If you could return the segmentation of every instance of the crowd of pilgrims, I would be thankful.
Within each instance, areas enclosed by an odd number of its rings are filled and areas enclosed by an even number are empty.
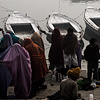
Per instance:
[[[80,73],[81,65],[81,60],[82,56],[81,51],[82,50],[81,46],[80,41],[77,40],[77,36],[73,33],[73,29],[69,28],[68,27],[68,31],[67,35],[63,36],[60,32],[58,28],[55,28],[52,33],[50,37],[51,45],[48,56],[50,64],[49,68],[47,67],[45,55],[45,49],[43,41],[39,34],[36,32],[32,34],[34,35],[30,38],[26,38],[23,40],[16,36],[15,35],[12,31],[8,30],[5,34],[1,28],[0,30],[2,30],[3,36],[1,39],[0,44],[0,98],[8,98],[7,93],[8,86],[12,83],[14,85],[14,89],[15,97],[13,98],[20,99],[26,99],[31,98],[36,95],[36,91],[40,88],[42,89],[46,89],[48,87],[43,83],[45,82],[45,78],[47,74],[49,71],[50,70],[54,71],[55,68],[57,72],[60,73],[65,76],[66,76],[67,74],[70,79],[69,81],[62,82],[60,87],[61,89],[61,100],[66,100],[66,99],[63,98],[68,98],[67,100],[75,100],[77,97],[77,90],[78,92],[77,86],[75,82],[78,77]],[[70,84],[68,87],[71,87],[72,84],[75,87],[72,91],[71,88],[65,88],[67,83]],[[64,91],[68,92],[69,90],[70,92],[67,96],[66,93]],[[91,78],[90,74],[89,73],[89,78]],[[43,30],[39,30],[42,32],[43,32]],[[55,78],[58,79],[58,76]],[[95,77],[96,79],[96,74]]]

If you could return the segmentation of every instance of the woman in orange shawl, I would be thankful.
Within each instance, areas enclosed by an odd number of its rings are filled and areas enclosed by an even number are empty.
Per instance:
[[[24,41],[23,45],[25,48],[29,53],[31,61],[32,75],[32,87],[31,96],[34,95],[34,94],[39,87],[44,83],[47,70],[46,59],[45,60],[44,50],[41,48],[30,39],[29,38],[25,38],[27,39],[24,39]]]

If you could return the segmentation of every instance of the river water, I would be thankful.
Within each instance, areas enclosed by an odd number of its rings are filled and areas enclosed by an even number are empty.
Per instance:
[[[0,27],[4,28],[4,18],[8,16],[8,14],[11,14],[13,10],[14,11],[18,11],[23,14],[26,14],[35,20],[36,20],[36,21],[40,26],[43,30],[48,31],[48,29],[46,27],[46,20],[47,22],[46,18],[49,17],[47,16],[53,12],[60,12],[60,13],[68,16],[69,17],[75,19],[83,28],[85,32],[86,25],[85,27],[85,23],[83,19],[84,12],[85,8],[88,8],[86,7],[90,6],[98,8],[100,7],[100,0],[0,0]],[[51,44],[46,40],[46,36],[44,35],[42,35],[43,40],[45,45],[45,48],[46,58],[48,58],[48,54],[49,50]],[[83,37],[84,45],[83,52],[85,47],[88,43],[88,40],[87,42]],[[2,37],[2,35],[0,32],[0,37]]]

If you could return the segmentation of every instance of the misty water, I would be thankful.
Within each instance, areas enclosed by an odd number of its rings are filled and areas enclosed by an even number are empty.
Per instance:
[[[85,9],[86,8],[90,6],[92,7],[99,8],[100,6],[100,0],[0,0],[0,27],[4,28],[4,23],[5,17],[6,17],[14,11],[18,11],[23,14],[26,14],[35,20],[40,26],[43,30],[48,31],[47,27],[46,29],[46,25],[47,19],[46,18],[53,12],[58,12],[62,14],[66,15],[71,18],[75,20],[82,26],[84,31],[85,31],[86,26],[83,18],[84,17],[84,13]],[[48,58],[48,54],[49,50],[51,44],[46,40],[46,36],[43,34],[42,33],[43,42],[44,40],[45,48],[46,58]],[[88,43],[88,41],[86,41],[83,37],[84,46],[83,51],[85,47]],[[0,31],[0,37],[2,37],[2,33]]]

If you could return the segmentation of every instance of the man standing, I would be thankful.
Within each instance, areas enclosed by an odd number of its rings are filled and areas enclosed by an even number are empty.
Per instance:
[[[89,46],[88,44],[84,52],[84,55],[87,62],[87,69],[88,71],[87,75],[89,80],[91,81],[92,73],[93,72],[94,73],[93,78],[94,82],[96,82],[97,78],[97,74],[98,70],[97,72],[98,68],[98,64],[99,54],[99,48],[97,44],[97,40],[95,38],[91,38],[89,42],[90,42]]]

